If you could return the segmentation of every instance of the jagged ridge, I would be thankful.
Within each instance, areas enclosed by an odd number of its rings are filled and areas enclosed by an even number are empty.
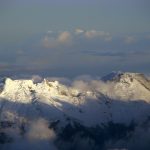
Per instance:
[[[45,79],[39,83],[35,83],[31,80],[13,80],[7,77],[4,82],[1,82],[0,104],[1,118],[9,119],[12,114],[10,116],[10,112],[17,111],[15,112],[20,113],[27,117],[30,116],[44,116],[50,119],[58,118],[59,119],[64,119],[63,115],[79,120],[85,124],[95,124],[105,122],[112,120],[122,122],[128,122],[133,119],[138,119],[139,115],[146,114],[150,111],[140,112],[147,109],[147,105],[143,104],[141,111],[138,112],[138,110],[141,105],[136,105],[136,108],[132,108],[132,110],[130,110],[133,104],[134,103],[125,105],[129,101],[143,101],[149,103],[150,101],[150,92],[149,90],[150,84],[149,80],[145,78],[142,74],[134,73],[119,73],[110,80],[106,82],[98,81],[90,81],[88,84],[89,87],[84,89],[78,89],[72,86],[67,86],[61,84],[57,81],[52,82]],[[130,117],[126,116],[128,109],[133,113]],[[117,114],[118,110],[122,112],[121,114]],[[92,117],[97,115],[99,113],[98,117]],[[119,106],[123,107],[121,110]],[[136,117],[135,112],[137,115]]]

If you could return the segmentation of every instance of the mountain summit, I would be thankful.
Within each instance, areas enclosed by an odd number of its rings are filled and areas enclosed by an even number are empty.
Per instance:
[[[66,132],[72,133],[75,130],[80,131],[81,129],[85,132],[84,134],[90,133],[89,128],[95,131],[97,125],[100,129],[99,130],[110,125],[115,128],[114,124],[126,126],[130,126],[133,122],[140,125],[148,120],[150,112],[150,82],[143,74],[135,73],[114,73],[104,77],[105,80],[92,80],[85,81],[80,79],[73,81],[69,86],[62,84],[58,81],[49,81],[48,79],[44,79],[40,82],[35,82],[31,79],[16,79],[6,78],[1,80],[0,87],[0,130],[4,132],[8,131],[12,128],[20,132],[27,132],[29,129],[28,125],[32,125],[33,120],[41,120],[41,118],[47,121],[48,127],[55,129],[55,131],[58,135],[64,128],[63,137]],[[1,131],[0,133],[0,143],[1,141]],[[65,131],[65,129],[69,129],[69,131]],[[61,135],[58,139],[62,139]],[[102,132],[100,132],[101,137]],[[11,134],[7,132],[7,134]]]
[[[41,115],[45,114],[45,117],[49,116],[58,116],[63,118],[61,114],[66,114],[72,117],[80,120],[86,124],[106,122],[112,119],[107,116],[111,109],[108,112],[108,107],[114,107],[113,104],[114,101],[119,100],[120,102],[137,101],[141,101],[150,102],[150,82],[143,74],[133,73],[117,73],[111,79],[104,82],[100,80],[94,81],[96,80],[87,81],[88,83],[79,81],[77,82],[80,86],[79,88],[72,86],[67,86],[62,84],[57,81],[49,81],[45,79],[41,82],[35,83],[31,80],[19,79],[21,80],[13,80],[7,77],[1,85],[0,101],[1,105],[1,118],[3,113],[6,119],[7,115],[5,114],[5,110],[9,111],[9,109],[21,112],[21,109],[26,117],[30,112],[29,116],[36,115]],[[88,121],[91,120],[91,116],[97,113],[98,112],[101,117],[97,118],[92,118],[92,122]],[[28,110],[25,106],[30,105]],[[102,112],[106,112],[105,116]]]

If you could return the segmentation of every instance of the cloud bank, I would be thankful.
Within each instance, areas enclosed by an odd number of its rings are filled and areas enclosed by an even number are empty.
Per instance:
[[[44,46],[46,48],[57,48],[58,46],[58,48],[62,46],[67,46],[71,45],[72,41],[72,35],[67,31],[65,31],[61,33],[58,35],[59,36],[55,38],[50,36],[50,37],[46,35],[42,40],[42,46]]]
[[[60,76],[70,76],[74,75],[75,76],[83,74],[99,75],[116,70],[129,71],[149,73],[148,66],[149,68],[150,53],[149,49],[150,45],[148,35],[150,34],[132,34],[128,35],[126,34],[118,35],[112,34],[107,31],[92,29],[89,30],[80,28],[77,28],[74,30],[55,31],[49,30],[45,33],[40,34],[33,37],[20,45],[16,48],[11,47],[6,51],[0,51],[0,65],[2,66],[0,69],[1,72],[16,73],[22,72],[23,73],[28,72],[37,74],[44,72],[50,75],[58,74]]]

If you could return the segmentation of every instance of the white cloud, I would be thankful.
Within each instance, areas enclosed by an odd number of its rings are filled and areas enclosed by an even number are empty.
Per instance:
[[[90,39],[95,38],[102,38],[107,41],[110,41],[112,38],[109,32],[101,31],[94,30],[90,30],[85,32],[85,37]]]
[[[124,41],[126,44],[131,44],[136,42],[136,38],[132,36],[127,36]]]
[[[76,34],[80,34],[84,33],[84,30],[77,28],[75,31]]]
[[[72,44],[72,36],[70,32],[66,31],[62,32],[56,37],[57,38],[50,36],[46,35],[42,40],[42,45],[46,48],[56,48],[60,46],[68,46]]]
[[[57,40],[59,43],[66,44],[70,44],[72,39],[71,33],[67,31],[63,31],[65,32],[60,33]]]
[[[112,39],[112,37],[109,32],[93,30],[89,30],[85,31],[81,29],[77,28],[75,31],[75,32],[72,33],[68,31],[62,31],[55,37],[52,33],[51,35],[52,31],[48,31],[44,38],[42,40],[42,45],[46,48],[62,48],[62,46],[72,46],[73,43],[79,45],[81,44],[77,42],[81,41],[79,40],[81,37],[81,36],[78,35],[82,35],[82,41],[83,40],[89,42],[90,39],[92,43],[92,40],[100,39],[106,41],[111,41]]]
[[[93,38],[99,36],[99,32],[98,32],[95,30],[89,30],[91,31],[86,31],[85,34],[86,37],[89,38]]]
[[[54,33],[52,32],[54,31],[50,30],[46,32],[48,33],[46,34],[49,34]]]
[[[41,76],[37,75],[32,75],[32,81],[35,83],[41,82],[43,79]]]
[[[52,37],[48,37],[47,34],[42,40],[42,45],[46,48],[55,48],[57,45],[58,44],[56,39]]]
[[[82,91],[86,91],[90,90],[90,87],[88,82],[85,82],[81,80],[77,80],[75,81],[74,81],[72,85],[73,87],[74,88],[75,88]]]
[[[42,40],[42,46],[44,46],[46,48],[62,48],[62,46],[66,48],[66,47],[71,46],[76,46],[76,45],[80,46],[82,45],[83,47],[82,43],[79,43],[79,41],[89,42],[89,39],[91,42],[95,42],[92,40],[98,40],[111,41],[112,39],[112,37],[109,32],[93,30],[89,30],[85,31],[81,29],[77,28],[74,32],[64,31],[58,32],[60,33],[55,36],[54,34],[50,34],[53,32],[49,31],[48,31],[44,38]],[[80,36],[81,35],[83,36]]]
[[[47,77],[46,79],[50,81],[57,81],[63,84],[70,85],[71,84],[71,80],[67,78],[63,77]]]
[[[27,132],[27,137],[31,140],[53,140],[56,136],[53,130],[48,128],[48,122],[45,120],[41,118],[41,119],[38,120],[34,122],[34,120],[31,124],[31,126],[28,133]]]

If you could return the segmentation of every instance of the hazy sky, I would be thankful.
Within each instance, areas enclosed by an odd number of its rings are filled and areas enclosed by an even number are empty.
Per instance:
[[[39,73],[58,76],[74,76],[84,74],[99,75],[116,70],[149,73],[150,63],[150,0],[73,0],[1,0],[0,3],[0,73],[3,74],[4,72],[15,73],[22,73],[26,72]]]

